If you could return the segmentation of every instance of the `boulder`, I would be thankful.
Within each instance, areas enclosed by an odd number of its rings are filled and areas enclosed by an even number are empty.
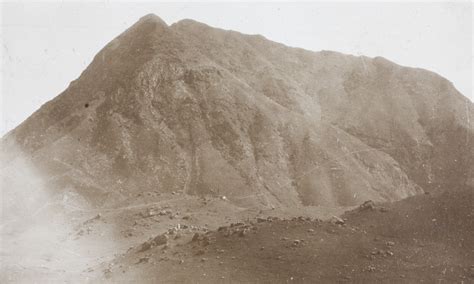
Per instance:
[[[332,216],[330,220],[331,223],[338,225],[344,225],[345,223],[345,221],[339,217],[335,216]]]
[[[195,233],[192,238],[192,242],[196,242],[200,240],[201,238],[200,234],[199,233]]]
[[[370,210],[374,210],[375,208],[375,203],[371,200],[367,200],[369,201],[366,201],[362,204],[359,206],[359,208],[361,211]]]
[[[167,234],[163,234],[156,236],[153,240],[153,244],[156,246],[165,245],[169,242],[168,241],[169,238]]]

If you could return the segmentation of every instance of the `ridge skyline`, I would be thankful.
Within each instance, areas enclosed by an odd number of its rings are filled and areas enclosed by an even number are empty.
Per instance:
[[[11,70],[12,75],[4,77],[3,107],[4,115],[0,132],[2,136],[16,126],[41,105],[66,88],[69,82],[76,78],[92,58],[96,51],[122,30],[117,24],[130,26],[131,17],[136,21],[139,17],[146,14],[132,9],[132,13],[140,14],[140,16],[129,15],[118,21],[110,20],[106,27],[95,19],[99,18],[107,19],[103,14],[90,14],[91,20],[75,27],[69,24],[87,8],[73,8],[73,15],[69,12],[73,5],[64,5],[57,8],[68,21],[63,20],[54,15],[47,16],[47,11],[37,13],[35,17],[30,16],[28,8],[19,12],[14,4],[5,5],[5,11],[9,10],[4,22],[6,61],[5,70]],[[282,26],[272,18],[272,14],[264,18],[268,25],[256,25],[252,15],[247,16],[246,21],[254,23],[252,29],[238,24],[230,14],[225,21],[208,17],[206,21],[201,11],[194,9],[194,14],[185,10],[181,13],[170,13],[179,16],[170,17],[169,9],[174,9],[174,5],[154,5],[158,8],[143,9],[150,11],[160,11],[156,14],[171,26],[182,20],[188,19],[211,26],[247,34],[261,34],[266,38],[276,42],[281,42],[287,46],[306,49],[311,51],[330,50],[345,54],[364,55],[370,57],[380,56],[401,65],[428,70],[439,74],[454,83],[457,89],[472,102],[472,94],[465,91],[466,87],[460,87],[457,76],[449,76],[446,68],[441,69],[422,64],[411,63],[402,58],[368,50],[350,51],[351,41],[345,46],[338,44],[342,49],[329,47],[329,45],[337,45],[338,39],[331,43],[325,35],[337,28],[342,35],[348,33],[349,29],[343,30],[349,23],[334,23],[328,18],[325,27],[316,27],[310,20],[305,28],[294,29],[298,24],[298,19],[283,17],[290,20]],[[65,30],[57,29],[53,46],[44,41],[49,37],[39,30],[43,41],[37,41],[36,36],[27,34],[24,38],[13,39],[12,36],[32,23],[39,24],[44,28],[63,22],[66,27],[71,27],[81,34],[96,24],[96,31],[91,32],[88,40],[81,43],[67,34]],[[423,47],[423,41],[432,39],[430,30],[423,30],[423,37],[410,39],[410,35],[406,35],[406,40],[400,39],[401,54],[409,54]],[[443,54],[439,52],[443,46],[438,44],[427,51],[427,55],[435,52],[442,57],[455,59],[461,58],[464,53],[459,51]],[[426,10],[420,15],[436,15],[440,20],[445,14],[436,5],[428,5]],[[324,11],[332,12],[333,7],[321,7],[317,5],[307,5],[309,13]],[[387,34],[391,34],[392,28],[389,17],[387,24],[381,23],[381,29]],[[440,41],[447,42],[432,23],[428,21],[426,25],[439,36]],[[452,65],[466,64],[471,61],[467,56],[466,59],[453,61]],[[402,14],[410,15],[416,5],[408,5]],[[381,16],[390,5],[378,5]],[[309,30],[313,30],[314,40],[308,41]],[[110,7],[117,7],[116,13],[120,13],[121,5],[111,4]],[[289,14],[300,13],[300,8],[295,6],[294,11]],[[43,72],[36,71],[38,64],[42,64]],[[236,12],[246,9],[236,4]],[[352,10],[342,11],[351,17]],[[367,39],[367,36],[359,35],[360,40]],[[379,43],[373,42],[373,48],[377,47]],[[465,82],[472,82],[467,75]],[[361,21],[361,29],[367,28]],[[363,48],[363,41],[360,41],[360,48]],[[450,24],[449,18],[443,22]],[[415,25],[412,30],[420,30]],[[7,61],[10,55],[13,61]],[[295,25],[287,25],[291,21]],[[320,45],[328,45],[328,49]],[[17,18],[11,18],[16,13]],[[282,38],[279,34],[288,36]],[[59,43],[56,39],[63,39]],[[10,66],[13,62],[17,66]],[[31,41],[26,43],[26,38]]]

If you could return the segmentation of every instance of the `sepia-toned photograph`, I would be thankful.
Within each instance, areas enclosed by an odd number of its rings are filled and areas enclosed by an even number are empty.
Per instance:
[[[42,1],[0,1],[0,91],[0,283],[461,283],[474,283],[474,188],[473,1],[363,1],[264,2]]]

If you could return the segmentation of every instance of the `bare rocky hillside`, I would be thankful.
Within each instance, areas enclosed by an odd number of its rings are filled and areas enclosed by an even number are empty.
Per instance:
[[[227,196],[234,204],[267,208],[278,206],[323,205],[345,206],[359,204],[365,200],[394,201],[439,187],[473,184],[474,129],[470,120],[474,117],[473,104],[459,93],[449,81],[429,71],[403,67],[382,58],[357,57],[328,51],[314,52],[285,46],[256,35],[248,35],[218,29],[190,20],[184,20],[169,26],[155,15],[147,15],[103,48],[84,72],[64,92],[43,106],[23,123],[4,137],[2,143],[6,159],[13,159],[8,150],[11,145],[18,146],[49,179],[48,184],[59,192],[73,192],[94,205],[115,204],[143,191],[178,192],[194,195]]]

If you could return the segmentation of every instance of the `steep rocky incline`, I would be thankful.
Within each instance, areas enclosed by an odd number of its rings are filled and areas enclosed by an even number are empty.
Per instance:
[[[15,145],[28,154],[58,192],[75,192],[96,205],[122,200],[144,190],[157,190],[162,192],[183,191],[189,194],[225,195],[234,203],[246,206],[352,205],[370,199],[381,201],[396,200],[419,193],[428,188],[474,184],[474,129],[470,121],[474,115],[473,104],[459,93],[446,79],[425,70],[402,67],[381,58],[356,57],[328,51],[314,52],[284,46],[261,37],[217,29],[189,20],[184,20],[169,26],[156,16],[148,14],[102,49],[90,65],[63,93],[43,106],[29,118],[3,138],[3,154]]]

